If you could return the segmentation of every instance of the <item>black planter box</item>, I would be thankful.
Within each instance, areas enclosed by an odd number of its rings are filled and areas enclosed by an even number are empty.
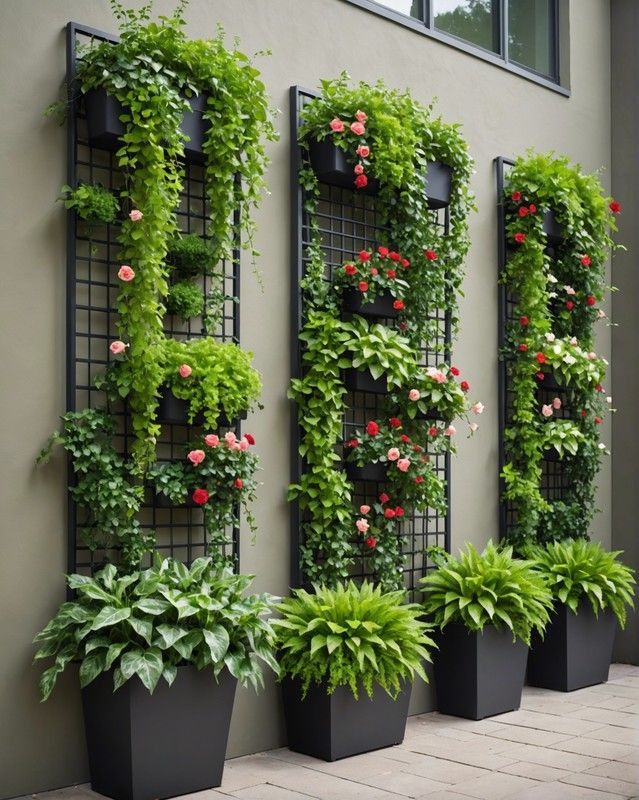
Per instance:
[[[357,391],[378,394],[387,394],[388,390],[386,376],[384,375],[376,379],[372,376],[369,370],[361,371],[354,368],[350,368],[345,371],[345,386],[350,391]]]
[[[450,421],[450,415],[443,414],[443,412],[433,408],[429,408],[424,412],[418,411],[413,419],[423,421],[439,421],[449,423]]]
[[[154,492],[154,506],[157,508],[167,508],[171,509],[188,508],[196,508],[201,507],[192,500],[192,494],[189,494],[185,502],[180,504],[173,503],[168,496],[161,492]]]
[[[176,397],[167,385],[161,388],[158,406],[157,415],[158,421],[163,424],[174,424],[202,426],[204,423],[204,416],[202,412],[198,412],[195,416],[192,423],[188,423],[189,402]]]
[[[355,700],[349,687],[339,686],[332,695],[327,695],[324,686],[311,685],[306,698],[302,701],[301,682],[295,679],[285,678],[282,682],[282,690],[289,749],[327,761],[333,761],[366,752],[399,744],[403,742],[412,685],[408,683],[395,701],[383,690],[375,684],[372,699],[360,688],[359,699]]]
[[[438,161],[432,161],[427,164],[424,181],[425,193],[428,202],[428,206],[433,209],[438,209],[447,207],[450,203],[452,172],[452,168]]]
[[[342,311],[350,313],[354,313],[366,318],[385,318],[394,319],[398,317],[399,311],[392,306],[396,298],[387,290],[377,295],[373,302],[363,302],[362,293],[354,288],[349,287],[344,290],[342,297]]]
[[[121,139],[125,131],[124,125],[119,118],[124,112],[121,103],[103,89],[92,89],[84,96],[89,142],[91,146],[111,151],[119,149],[122,145]],[[202,145],[211,122],[203,118],[202,114],[206,107],[207,99],[205,94],[187,99],[193,111],[184,115],[180,129],[191,138],[184,146],[185,160],[194,163],[203,163],[204,157]]]
[[[477,720],[519,708],[524,680],[528,647],[520,640],[513,642],[511,632],[505,628],[498,630],[491,625],[485,626],[483,632],[471,632],[461,623],[451,623],[435,635],[439,649],[433,655],[437,704],[437,710],[442,713]]]
[[[561,244],[564,238],[563,229],[552,210],[548,210],[544,212],[543,219],[543,229],[546,236],[548,246],[555,247]]]
[[[363,189],[356,189],[355,184],[354,162],[349,161],[345,152],[329,139],[320,140],[309,140],[309,155],[311,166],[318,180],[323,183],[344,188],[371,195],[377,194],[379,190],[379,182],[369,177],[368,185]]]
[[[104,673],[81,691],[92,789],[116,800],[153,800],[181,795],[219,786],[221,782],[236,684],[236,680],[224,669],[217,684],[210,670],[198,671],[194,666],[179,666],[175,682],[170,688],[162,678],[151,696],[136,675],[114,693],[111,672]]]
[[[556,448],[553,446],[546,449],[542,452],[542,460],[549,462],[558,462],[562,460],[562,458]]]
[[[528,676],[527,681],[529,685],[567,692],[607,681],[617,623],[616,618],[611,609],[600,611],[597,618],[589,602],[585,600],[579,604],[577,614],[572,613],[564,603],[558,603],[555,607],[555,613],[546,629],[543,641],[536,633],[533,637],[528,662]]]
[[[360,467],[353,463],[347,462],[345,466],[346,473],[349,480],[354,481],[386,482],[387,478],[388,463],[377,462],[375,463],[370,463]]]
[[[544,377],[545,376],[543,380],[536,379],[537,383],[538,389],[543,389],[551,391],[558,390],[564,388],[560,386],[554,373],[548,372],[544,373]]]

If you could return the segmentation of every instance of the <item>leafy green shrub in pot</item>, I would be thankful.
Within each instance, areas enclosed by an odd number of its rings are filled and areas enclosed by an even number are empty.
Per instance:
[[[65,185],[61,190],[67,194],[64,200],[65,208],[74,209],[79,218],[91,223],[112,223],[117,219],[120,208],[118,200],[112,192],[99,184],[89,184],[81,183],[75,188]]]
[[[204,307],[204,299],[202,291],[200,287],[188,281],[180,281],[170,286],[166,301],[167,312],[179,316],[184,322],[201,314]]]
[[[181,276],[185,278],[211,274],[217,264],[215,252],[209,242],[196,234],[184,234],[174,237],[168,242],[167,263]]]

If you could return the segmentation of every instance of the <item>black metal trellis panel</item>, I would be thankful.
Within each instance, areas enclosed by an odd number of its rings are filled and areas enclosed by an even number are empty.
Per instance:
[[[511,417],[513,393],[509,378],[508,366],[509,362],[504,350],[507,339],[507,328],[516,321],[517,300],[501,280],[507,261],[509,249],[506,234],[506,226],[504,196],[507,169],[516,163],[511,159],[498,156],[494,161],[496,174],[498,225],[497,233],[498,277],[498,346],[500,355],[498,381],[499,417],[499,520],[500,538],[505,538],[516,523],[516,513],[511,503],[502,499],[505,489],[505,484],[501,475],[506,462],[505,442],[504,435]],[[548,460],[544,458],[542,462],[541,491],[543,497],[550,502],[562,500],[569,487],[561,461]],[[549,403],[558,395],[562,401],[562,407],[552,415],[556,418],[571,418],[570,406],[571,392],[564,388],[547,389],[542,385],[537,388],[537,398],[539,406]]]
[[[115,445],[125,458],[128,454],[131,436],[126,403],[110,405],[103,394],[95,388],[93,381],[110,363],[109,342],[117,337],[117,313],[115,307],[118,289],[119,223],[89,226],[77,218],[74,212],[67,213],[67,305],[66,310],[67,350],[66,403],[68,412],[90,407],[107,407],[116,419]],[[88,141],[83,103],[76,82],[77,42],[90,39],[115,43],[117,39],[109,34],[71,21],[67,26],[67,76],[68,98],[67,127],[67,183],[73,187],[79,182],[100,183],[112,191],[124,187],[126,176],[119,170],[114,153],[91,146]],[[139,518],[143,528],[156,531],[156,550],[188,563],[206,552],[207,543],[202,510],[188,507],[158,507],[150,487],[145,490],[145,499]],[[215,286],[226,296],[213,336],[220,342],[239,342],[240,319],[239,302],[239,215],[235,212],[233,220],[236,233],[236,244],[231,261],[218,264],[218,278],[202,278],[201,287],[204,295]],[[186,163],[179,205],[176,211],[180,231],[206,237],[208,212],[203,166]],[[68,494],[68,571],[90,572],[110,554],[103,550],[92,551],[82,540],[82,532],[87,530],[86,519]],[[184,444],[196,435],[190,426],[164,425],[157,444],[157,461],[172,461],[184,458]],[[167,315],[163,324],[166,335],[180,340],[206,335],[201,317],[182,324],[177,317]],[[228,533],[235,565],[239,566],[239,531],[235,529]],[[73,480],[72,469],[69,463],[69,481]]]
[[[318,216],[324,260],[331,271],[360,250],[379,244],[379,238],[384,232],[374,198],[354,191],[321,184]],[[304,300],[300,285],[305,273],[307,248],[310,243],[310,227],[304,208],[304,193],[299,184],[298,175],[302,157],[300,148],[296,145],[301,111],[305,103],[316,96],[313,92],[294,86],[290,90],[291,128],[291,197],[292,201],[291,250],[292,259],[291,294],[291,375],[296,378],[302,374],[299,334],[304,321]],[[416,512],[401,523],[398,536],[404,559],[404,584],[413,595],[417,589],[418,581],[430,566],[423,551],[430,545],[438,545],[450,551],[450,454],[430,454],[430,458],[438,475],[446,481],[446,498],[447,512],[444,516],[429,508],[423,512]],[[346,396],[347,409],[343,424],[343,439],[348,440],[356,428],[362,428],[369,419],[381,420],[385,396],[353,391]],[[423,348],[421,352],[422,364],[430,366],[450,356],[451,332],[450,315],[442,310],[434,310],[431,315],[437,331],[433,349]],[[302,520],[297,503],[291,503],[291,584],[295,587],[307,583],[300,567],[300,549],[303,545],[302,534]],[[305,465],[299,455],[300,433],[296,408],[291,409],[291,457],[292,483],[298,483]],[[355,507],[368,501],[382,490],[369,482],[355,482],[353,499]],[[370,574],[360,538],[353,537],[353,542],[361,545],[362,551],[353,571],[353,578],[363,578]],[[433,213],[439,225],[448,232],[448,209]]]

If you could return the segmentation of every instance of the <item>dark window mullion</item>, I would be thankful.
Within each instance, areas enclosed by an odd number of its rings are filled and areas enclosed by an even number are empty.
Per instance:
[[[433,4],[432,0],[424,0],[424,20],[425,24],[429,29],[434,30],[434,13]]]
[[[499,18],[497,22],[499,33],[499,42],[500,54],[506,63],[509,63],[508,31],[508,0],[498,0],[498,12]]]

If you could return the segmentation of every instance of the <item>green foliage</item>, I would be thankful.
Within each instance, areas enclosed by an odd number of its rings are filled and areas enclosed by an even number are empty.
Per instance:
[[[361,371],[368,370],[375,379],[385,375],[388,386],[400,386],[408,380],[411,367],[417,360],[416,354],[408,340],[396,331],[378,323],[368,324],[364,318],[355,315],[351,321],[342,323],[341,331],[338,337],[350,355],[350,366]]]
[[[580,444],[584,440],[584,436],[579,427],[570,420],[555,420],[547,423],[544,429],[544,439],[545,449],[554,448],[558,453],[561,459],[565,453],[573,455],[577,455]]]
[[[215,251],[209,242],[196,234],[184,234],[179,236],[175,236],[168,242],[167,262],[180,276],[188,278],[200,275],[209,275],[215,268],[217,263]]]
[[[129,570],[138,566],[143,555],[153,547],[153,537],[141,528],[136,517],[143,499],[143,485],[133,482],[130,469],[112,445],[112,437],[115,431],[115,421],[107,412],[93,409],[87,409],[78,412],[69,412],[62,417],[63,427],[60,432],[54,432],[38,459],[39,464],[47,462],[55,445],[62,445],[70,456],[76,479],[70,490],[75,502],[89,513],[87,524],[80,528],[84,541],[91,550],[107,549],[116,545],[122,548],[122,559]]]
[[[181,281],[172,285],[169,289],[166,302],[167,311],[172,314],[178,315],[181,319],[185,321],[198,316],[202,313],[204,306],[204,298],[200,287],[188,281]]]
[[[207,426],[214,429],[222,412],[230,420],[236,419],[240,414],[252,408],[259,397],[262,386],[259,374],[251,365],[252,353],[247,353],[232,343],[220,343],[209,336],[186,341],[167,339],[164,343],[161,360],[161,383],[169,386],[176,397],[189,401],[189,421],[193,419],[198,412],[202,411]],[[180,377],[179,368],[185,364],[191,367],[192,373],[186,378]]]
[[[314,595],[298,589],[293,597],[284,599],[278,609],[282,616],[275,621],[281,675],[301,679],[304,696],[312,684],[322,684],[331,695],[338,686],[349,686],[356,699],[361,688],[371,697],[375,682],[394,698],[416,674],[428,681],[422,662],[430,660],[429,649],[435,645],[428,636],[429,626],[421,620],[422,610],[417,604],[406,604],[404,591],[383,593],[380,587],[365,583],[359,587],[350,582],[346,587],[339,585],[334,589],[316,587]]]
[[[513,640],[519,638],[529,645],[533,628],[542,634],[549,619],[549,612],[552,607],[552,598],[543,578],[535,571],[533,562],[512,558],[512,548],[497,549],[491,542],[480,555],[471,544],[456,558],[449,556],[447,561],[421,581],[424,593],[424,609],[442,629],[450,622],[461,622],[471,631],[478,631],[491,624],[498,628],[505,626],[513,633]]]
[[[209,557],[195,560],[190,568],[173,559],[162,560],[157,554],[152,568],[122,576],[111,563],[93,578],[75,574],[68,577],[68,586],[77,592],[77,599],[63,604],[55,616],[34,640],[40,645],[35,660],[54,658],[54,664],[43,672],[39,687],[44,701],[48,698],[59,675],[70,661],[80,661],[80,684],[86,686],[102,673],[113,669],[114,691],[136,674],[151,694],[162,677],[171,686],[180,664],[193,664],[200,670],[209,668],[215,680],[225,668],[244,685],[250,684],[256,688],[263,685],[260,660],[277,672],[278,668],[273,655],[274,632],[265,617],[273,601],[268,595],[242,595],[252,578],[215,569]]]
[[[580,602],[588,599],[596,615],[601,609],[612,608],[621,628],[625,627],[627,606],[634,607],[635,583],[634,571],[618,560],[623,551],[606,552],[599,543],[578,539],[549,542],[544,547],[536,546],[527,548],[527,555],[534,560],[535,568],[546,582],[555,600],[565,604],[576,614]]]
[[[91,223],[113,223],[117,218],[119,211],[119,203],[114,194],[100,184],[80,184],[74,188],[67,185],[63,186],[62,191],[67,194],[64,203],[66,209],[74,209],[79,218]]]
[[[353,289],[359,292],[364,305],[375,301],[377,297],[385,292],[389,292],[396,299],[402,301],[406,298],[408,283],[397,273],[401,272],[401,254],[393,253],[400,260],[398,264],[383,254],[387,249],[380,247],[381,252],[367,251],[361,251],[356,261],[351,260],[344,263],[341,268],[335,271],[332,284],[336,297],[336,302],[340,303],[345,289]]]

